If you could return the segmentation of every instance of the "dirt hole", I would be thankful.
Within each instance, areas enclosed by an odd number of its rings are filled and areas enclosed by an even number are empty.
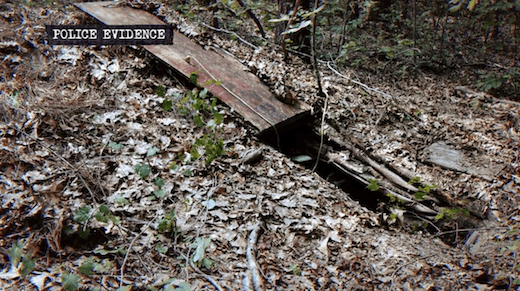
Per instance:
[[[296,162],[310,169],[314,168],[320,146],[320,136],[314,132],[313,128],[316,128],[316,121],[309,117],[297,121],[297,124],[278,132],[279,139],[274,132],[267,132],[260,136],[260,140],[276,149]],[[329,151],[339,152],[343,149],[331,142],[327,142],[326,136],[321,150],[320,160],[315,170],[323,179],[335,185],[360,204],[370,210],[380,215],[381,220],[384,214],[389,215],[391,206],[390,198],[382,193],[372,191],[366,188],[366,185],[354,178],[346,174],[328,161],[324,155]],[[412,227],[408,230],[415,231],[418,229],[425,230],[433,235],[438,235],[446,243],[453,246],[465,241],[466,237],[469,233],[460,231],[457,229],[467,228],[465,229],[475,228],[480,220],[470,214],[466,217],[462,216],[455,219],[443,221],[443,220],[429,222],[429,223],[418,228]],[[310,160],[303,162],[295,161],[302,156],[310,157]],[[416,221],[419,226],[425,220],[413,219],[413,218],[408,221]],[[451,207],[448,203],[442,203],[438,207]],[[416,215],[411,212],[406,214],[410,217]]]
[[[278,140],[275,134],[269,132],[261,136],[261,140],[279,151],[293,160],[303,156],[311,157],[311,161],[297,162],[310,169],[314,167],[317,158],[320,145],[320,136],[313,132],[314,120],[309,117],[298,121],[299,126],[283,131],[279,133],[279,144],[280,148],[278,148]],[[385,200],[366,188],[362,183],[338,170],[338,169],[326,161],[324,156],[327,151],[332,150],[339,150],[325,141],[321,151],[321,158],[315,171],[318,174],[327,181],[335,185],[346,193],[353,199],[357,201],[363,206],[375,212],[378,212],[378,206]]]

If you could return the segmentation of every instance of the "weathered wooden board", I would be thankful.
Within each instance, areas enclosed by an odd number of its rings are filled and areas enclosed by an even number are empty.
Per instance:
[[[494,179],[505,165],[490,158],[484,155],[476,155],[471,158],[466,155],[461,151],[453,148],[443,141],[439,141],[426,148],[427,153],[427,157],[426,161],[432,164],[454,171],[470,174],[490,181]]]
[[[180,73],[188,78],[193,72],[197,72],[199,85],[208,89],[211,93],[237,112],[261,131],[268,129],[273,125],[278,127],[282,124],[289,123],[308,113],[310,109],[309,105],[299,102],[293,106],[280,102],[256,76],[244,70],[244,66],[234,58],[222,56],[214,51],[206,50],[182,34],[175,31],[173,45],[145,45],[144,48]],[[128,7],[115,7],[112,1],[96,2],[76,3],[75,6],[107,25],[166,24],[148,12]],[[206,82],[212,78],[207,74],[206,70],[215,78],[221,80],[222,86],[212,83],[207,86]]]

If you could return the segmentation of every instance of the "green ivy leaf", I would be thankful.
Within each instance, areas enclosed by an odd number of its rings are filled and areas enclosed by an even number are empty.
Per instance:
[[[197,100],[193,103],[192,108],[198,111],[199,111],[204,108],[204,106],[205,104],[203,99],[195,99]]]
[[[190,248],[196,248],[192,258],[193,262],[200,262],[204,259],[205,251],[206,247],[210,244],[211,240],[212,239],[208,238],[205,239],[201,237],[197,237],[196,241],[190,245]]]
[[[73,220],[80,223],[84,223],[88,221],[90,217],[91,207],[87,205],[81,207],[75,212]]]
[[[110,142],[108,145],[109,147],[113,149],[118,150],[124,147],[123,145],[115,142]]]
[[[156,88],[156,94],[160,97],[164,97],[166,94],[166,88],[160,85]]]
[[[80,278],[79,276],[74,274],[69,273],[65,273],[61,275],[61,282],[64,289],[68,291],[73,291],[78,289],[79,288]]]
[[[179,167],[176,162],[171,162],[169,165],[169,167],[171,170],[178,171],[179,169]]]
[[[180,286],[173,290],[175,291],[190,291],[191,289],[191,285],[188,283],[184,282],[179,284],[179,285]]]
[[[415,177],[411,178],[409,182],[407,183],[410,184],[415,184],[420,182],[420,177],[416,176],[418,177]]]
[[[214,265],[214,261],[208,258],[204,258],[201,263],[201,265],[207,269],[209,269]]]
[[[197,71],[191,73],[189,78],[191,82],[195,85],[197,85],[198,75]]]
[[[107,273],[113,270],[113,263],[108,259],[103,259],[101,263],[98,263],[94,264],[94,271],[101,273]]]
[[[187,102],[190,98],[191,94],[188,94],[180,100],[180,104],[183,104]]]
[[[160,177],[156,177],[154,180],[154,184],[158,187],[161,188],[163,187],[165,183],[164,179]]]
[[[104,213],[102,214],[108,215],[110,212],[109,208],[106,205],[102,204],[101,206],[100,204],[99,211],[99,212]]]
[[[109,220],[113,222],[114,224],[119,225],[120,223],[120,219],[119,217],[112,214],[109,214],[108,216]]]
[[[192,146],[190,150],[191,158],[192,161],[194,161],[198,159],[201,155],[198,151],[197,148],[198,147]]]
[[[150,147],[152,148],[148,149],[147,154],[147,156],[152,156],[156,155],[156,154],[159,150],[159,149],[155,147]]]
[[[22,264],[21,275],[24,277],[31,273],[35,266],[35,259],[32,259],[30,255],[25,255],[22,261]]]
[[[223,114],[221,114],[217,112],[215,112],[213,116],[213,121],[214,119],[215,124],[219,124],[223,123],[224,118]]]
[[[173,106],[173,100],[171,99],[165,98],[162,103],[162,107],[164,111],[166,111],[170,110]]]
[[[417,192],[413,194],[414,196],[417,200],[421,200],[425,199],[425,198],[427,195],[427,193],[419,191],[420,192]]]
[[[391,224],[397,221],[398,215],[394,213],[391,213],[388,218],[387,222],[390,224]]]
[[[216,204],[215,200],[211,199],[210,198],[207,202],[205,201],[202,202],[202,205],[208,208],[208,210],[209,210],[213,209],[216,205]]]
[[[22,241],[18,241],[15,245],[13,245],[9,251],[9,258],[11,262],[12,265],[16,267],[20,261],[21,257],[22,259],[23,251],[23,243]]]
[[[87,276],[90,276],[94,274],[93,270],[95,265],[94,259],[90,258],[89,258],[83,262],[78,268],[80,273]]]
[[[158,190],[154,190],[154,195],[158,198],[162,198],[166,197],[167,194],[165,190],[163,189],[156,189]]]
[[[376,179],[368,179],[368,180],[370,184],[365,187],[371,191],[378,191],[379,189],[378,180]]]
[[[291,271],[292,269],[293,274],[299,276],[301,274],[301,270],[299,266],[297,264],[294,264],[290,265],[290,267]]]
[[[156,249],[159,253],[164,254],[167,252],[168,248],[165,246],[164,246],[157,244],[156,247]]]
[[[144,179],[145,178],[150,174],[151,170],[150,166],[146,164],[138,164],[134,166],[135,171]]]
[[[130,201],[127,199],[121,196],[117,196],[114,198],[114,202],[120,205],[130,205]]]
[[[126,285],[128,286],[123,286],[117,289],[116,291],[128,291],[132,290],[133,285]]]
[[[197,114],[197,115],[194,116],[194,122],[196,126],[201,127],[205,124],[204,123],[203,120],[201,116]]]
[[[96,220],[100,222],[107,223],[108,223],[108,217],[104,214],[100,212],[97,212],[95,216]]]
[[[386,196],[389,197],[391,203],[392,203],[396,201],[397,201],[397,199],[395,195],[388,193],[387,192]]]

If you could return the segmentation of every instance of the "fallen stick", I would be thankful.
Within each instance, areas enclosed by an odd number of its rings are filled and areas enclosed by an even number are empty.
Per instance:
[[[202,272],[192,261],[193,260],[189,260],[190,266],[201,276],[208,281],[219,291],[223,291],[222,287],[212,278],[208,275]]]
[[[246,254],[248,265],[248,270],[246,276],[243,281],[245,290],[249,290],[252,282],[253,290],[258,291],[263,290],[262,286],[263,282],[262,278],[260,274],[258,265],[256,261],[256,243],[258,239],[259,232],[261,228],[261,223],[257,223],[253,228],[249,236],[247,245]]]
[[[247,7],[245,3],[241,0],[236,0],[237,3],[243,8],[250,18],[254,21],[262,36],[265,40],[266,36],[265,31],[261,23],[258,18],[251,9]]]
[[[364,162],[372,167],[384,177],[391,182],[407,190],[414,192],[419,192],[419,189],[409,184],[405,181],[398,175],[385,167],[376,162],[372,159],[366,155],[360,150],[353,145],[344,141],[336,136],[340,135],[334,130],[332,130],[333,126],[329,126],[329,138],[337,144],[343,146],[348,150],[358,159]]]
[[[404,195],[397,193],[386,188],[380,185],[380,193],[385,195],[389,194],[400,200],[406,203],[412,204],[409,207],[415,211],[431,215],[435,215],[439,213],[438,212],[428,207],[423,204]],[[330,157],[330,161],[336,168],[340,170],[345,174],[355,179],[366,186],[370,184],[368,181],[362,177],[352,172],[342,165],[344,163],[337,158],[332,157],[329,155],[327,156]]]
[[[508,104],[516,106],[520,106],[520,103],[514,101],[496,98],[489,94],[482,92],[477,92],[463,86],[457,86],[456,85],[455,90],[463,93],[467,95],[468,97],[487,98],[493,102],[496,102]]]
[[[216,28],[212,26],[208,25],[204,23],[201,23],[201,25],[207,28],[211,29],[215,31],[222,32],[234,35],[238,39],[247,45],[253,48],[254,49],[258,49],[258,47],[252,44],[245,40],[237,34],[234,32],[227,30],[219,28]]]

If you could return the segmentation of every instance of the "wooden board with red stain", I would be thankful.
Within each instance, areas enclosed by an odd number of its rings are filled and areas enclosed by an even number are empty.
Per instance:
[[[280,102],[260,80],[257,76],[245,71],[243,65],[234,58],[210,50],[206,50],[181,33],[174,31],[173,45],[143,45],[145,49],[186,77],[189,78],[192,73],[197,72],[198,76],[198,85],[207,88],[211,93],[233,109],[261,131],[268,129],[273,125],[277,127],[293,122],[309,112],[310,106],[302,102],[298,102],[294,105],[290,105]],[[155,16],[145,11],[122,6],[113,5],[114,1],[88,2],[74,4],[80,9],[107,25],[132,25],[165,24]],[[209,81],[213,78],[221,81],[221,86]]]

